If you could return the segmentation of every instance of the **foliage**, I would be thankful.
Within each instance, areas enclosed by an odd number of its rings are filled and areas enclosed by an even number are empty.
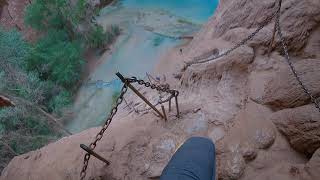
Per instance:
[[[57,96],[53,97],[49,103],[49,111],[54,113],[57,114],[61,115],[62,114],[61,110],[67,107],[71,104],[71,95],[70,93],[66,91],[61,91]]]
[[[70,87],[79,79],[83,61],[81,52],[82,50],[77,41],[68,41],[68,37],[64,31],[55,31],[50,31],[50,36],[46,36],[38,41],[38,42],[32,50],[29,58],[27,62],[27,66],[28,70],[38,72],[40,76],[43,80],[50,80],[66,87]]]
[[[21,65],[23,64],[25,59],[28,55],[29,51],[29,45],[24,41],[23,40],[21,35],[18,31],[14,30],[10,31],[4,31],[0,26],[0,58],[3,64],[5,62],[3,61],[9,62],[16,65]]]
[[[75,6],[76,7],[72,7],[69,0],[34,0],[31,4],[27,6],[26,10],[25,23],[29,25],[33,28],[37,30],[44,31],[50,29],[63,29],[67,30],[69,28],[73,28],[85,17],[85,13],[86,1],[84,0],[78,0]]]
[[[2,128],[1,132],[0,145],[0,151],[2,152],[0,156],[1,161],[0,168],[2,169],[5,165],[11,158],[17,154],[21,154],[41,147],[49,142],[61,137],[61,133],[60,133],[54,128],[52,124],[47,121],[31,108],[19,105],[18,107],[12,108],[8,108],[0,109],[0,123]],[[8,146],[4,146],[5,143]]]
[[[107,44],[111,44],[115,39],[116,37],[120,35],[121,31],[119,27],[119,26],[112,25],[109,30],[108,32],[107,30],[107,37],[108,37],[106,41]]]
[[[84,20],[85,16],[85,13],[84,13],[86,10],[87,1],[85,0],[78,0],[78,1],[74,9],[73,8],[74,12],[73,10],[74,13],[73,18],[76,23],[80,23],[81,20]]]
[[[89,34],[88,38],[88,42],[87,42],[91,48],[97,48],[102,47],[105,42],[107,38],[107,36],[102,27],[97,25],[93,29]]]
[[[25,20],[25,24],[40,32],[41,36],[36,42],[32,44],[24,41],[20,33],[16,30],[6,31],[0,28],[0,92],[10,95],[18,102],[16,107],[10,108],[0,109],[0,151],[2,152],[0,156],[0,171],[13,156],[33,150],[42,146],[62,136],[61,130],[57,127],[45,116],[39,112],[39,108],[56,115],[63,116],[64,109],[69,107],[72,97],[70,90],[80,79],[82,68],[84,61],[83,56],[84,48],[101,48],[113,42],[120,33],[119,27],[113,26],[106,31],[100,26],[91,24],[91,19],[95,12],[88,12],[88,4],[87,0],[34,0],[26,7]]]
[[[87,12],[87,0],[77,0],[74,5],[68,0],[36,0],[26,7],[26,13],[25,22],[32,27],[44,33],[44,37],[40,39],[32,49],[27,64],[28,71],[34,71],[39,73],[39,77],[43,80],[49,80],[68,88],[72,87],[80,78],[83,62],[83,47],[98,48],[103,48],[104,46],[113,42],[116,36],[120,34],[120,30],[117,26],[112,26],[109,31],[105,32],[101,26],[88,24],[86,15],[91,13]],[[89,26],[89,31],[80,31],[79,29],[80,25]]]
[[[50,14],[48,12],[49,10],[45,5],[44,1],[40,0],[35,0],[34,2],[27,6],[26,10],[25,23],[29,25],[33,28],[39,30],[44,29],[47,25],[45,18]]]
[[[16,108],[5,108],[0,110],[0,122],[3,128],[3,130],[6,134],[15,132],[18,136],[18,134],[23,135],[46,135],[55,134],[54,130],[50,127],[50,122],[46,121],[41,117],[35,114],[38,113],[31,109],[31,108],[24,106],[20,105]]]
[[[88,38],[87,44],[92,48],[101,48],[112,43],[113,43],[117,36],[119,36],[121,32],[120,28],[117,26],[113,25],[108,28],[106,32],[104,32],[103,28],[99,25],[95,25],[90,32]]]
[[[0,30],[0,56],[1,60],[0,65],[1,69],[1,86],[0,90],[9,92],[10,91],[15,94],[19,96],[34,102],[38,102],[42,100],[44,83],[37,77],[37,75],[31,72],[28,73],[24,71],[25,64],[29,53],[30,53],[30,46],[22,39],[20,34],[16,30],[8,31]]]
[[[32,106],[23,104],[25,100],[37,106],[47,108],[49,103],[54,107],[54,111],[58,112],[70,102],[70,96],[68,100],[63,100],[63,94],[67,94],[66,90],[62,87],[51,81],[47,81],[39,77],[39,73],[36,71],[29,71],[27,67],[30,59],[30,54],[34,51],[30,44],[29,44],[22,39],[20,33],[14,30],[10,31],[5,31],[0,28],[0,92],[12,96],[18,102],[16,108],[8,108],[0,109],[0,151],[2,152],[0,156],[0,170],[3,169],[13,156],[36,149],[61,136],[60,130],[45,117],[39,115],[39,112],[35,110]]]

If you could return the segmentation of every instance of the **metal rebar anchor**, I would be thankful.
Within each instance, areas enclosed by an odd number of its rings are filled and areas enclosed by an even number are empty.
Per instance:
[[[110,162],[108,161],[104,158],[98,154],[94,151],[90,149],[90,148],[83,144],[80,144],[80,147],[84,150],[91,155],[92,155],[98,159],[103,162],[108,166],[110,165]]]
[[[138,96],[148,105],[163,119],[165,118],[161,112],[153,105],[141,94],[138,90],[129,83],[126,80],[118,71],[116,74],[124,84],[128,87]]]

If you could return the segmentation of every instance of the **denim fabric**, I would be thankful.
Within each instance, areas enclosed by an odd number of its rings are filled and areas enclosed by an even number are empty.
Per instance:
[[[212,141],[209,139],[201,137],[192,137],[185,142],[178,150],[173,156],[168,164],[162,173],[160,180],[215,180],[215,147]]]

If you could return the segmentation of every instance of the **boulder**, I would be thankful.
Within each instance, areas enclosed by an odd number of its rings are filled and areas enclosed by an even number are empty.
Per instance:
[[[258,1],[236,0],[224,0],[219,2],[218,8],[216,9],[215,14],[194,39],[191,46],[194,48],[200,44],[225,35],[228,31],[239,32],[236,38],[231,38],[230,41],[235,40],[238,42],[246,37],[275,12],[277,5],[277,1],[271,0]],[[296,0],[283,0],[281,15],[281,25],[286,41],[288,43],[290,51],[300,51],[308,42],[310,34],[315,31],[320,21],[320,4],[318,0],[310,0],[306,1]],[[255,45],[265,46],[269,44],[271,38],[274,25],[274,21],[271,21],[266,28],[261,31],[253,41],[254,46]],[[274,43],[279,45],[279,39],[277,36]],[[230,39],[230,33],[229,35],[223,39]]]
[[[178,142],[177,138],[173,135],[169,133],[170,134],[165,134],[161,137],[155,139],[150,142],[150,145],[152,150],[148,156],[149,156],[149,161],[148,163],[150,166],[145,173],[147,177],[159,177],[172,156],[177,148]]]
[[[320,25],[318,28],[314,30],[310,36],[309,40],[306,46],[301,54],[303,57],[308,58],[320,58],[320,50],[319,52],[320,46]]]
[[[257,148],[262,149],[266,149],[270,147],[274,142],[276,137],[276,131],[275,133],[274,129],[267,127],[261,127],[255,131],[254,137],[255,143]]]
[[[273,74],[273,76],[265,87],[263,96],[261,98],[261,103],[268,105],[276,109],[281,109],[295,107],[307,104],[310,102],[309,96],[307,96],[292,73],[288,65],[280,67],[277,73]],[[316,97],[320,94],[320,59],[303,59],[293,64],[297,72],[305,86],[310,90],[312,94]]]
[[[225,136],[225,132],[224,128],[217,126],[219,127],[214,127],[208,135],[210,139],[214,142],[216,142],[220,140]]]
[[[303,106],[291,109],[287,109],[279,111],[271,115],[270,119],[274,122],[278,130],[283,134],[284,134],[289,141],[292,147],[296,150],[309,156],[313,154],[320,146],[320,113],[314,106],[313,104]]]
[[[251,161],[255,159],[257,155],[257,149],[253,147],[250,143],[246,142],[247,143],[243,143],[241,146],[241,151],[243,158],[247,161]]]
[[[243,180],[249,180],[253,179],[266,180],[274,179],[289,180],[315,180],[319,179],[320,175],[320,149],[318,149],[314,154],[310,160],[306,164],[288,163],[283,162],[279,161],[279,163],[273,164],[272,168],[266,169],[262,169],[262,171],[256,170],[259,172],[254,176],[247,176],[243,177]]]
[[[208,130],[208,121],[204,113],[200,112],[199,112],[192,116],[188,119],[184,120],[181,125],[185,132],[186,133],[189,135],[194,135],[205,132]]]
[[[246,108],[237,114],[235,121],[236,122],[233,127],[229,130],[228,135],[226,140],[231,143],[235,143],[240,142],[246,146],[258,149],[266,149],[270,147],[274,142],[276,138],[276,129],[272,122],[267,118],[271,113],[269,109],[263,106],[250,101],[246,106]]]
[[[235,146],[235,149],[231,149],[231,151],[230,153],[222,154],[223,155],[217,157],[218,161],[218,175],[219,179],[226,180],[234,180],[239,179],[244,172],[246,165],[244,158],[242,156],[239,146]]]
[[[313,155],[311,159],[309,161],[305,166],[304,168],[305,172],[305,177],[308,177],[311,179],[315,179],[314,180],[319,178],[320,176],[320,147]],[[304,178],[306,179],[308,178]]]

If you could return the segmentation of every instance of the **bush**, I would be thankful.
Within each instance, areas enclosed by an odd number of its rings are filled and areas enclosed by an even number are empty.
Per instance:
[[[79,80],[82,67],[83,63],[82,54],[82,49],[77,41],[69,41],[67,34],[63,31],[59,31],[51,30],[48,35],[38,41],[31,53],[27,62],[27,66],[28,70],[38,72],[41,79],[45,80],[49,80],[57,83],[65,87],[71,87]]]
[[[101,26],[97,25],[96,27],[95,25],[89,33],[87,43],[88,44],[90,48],[99,48],[103,47],[106,40],[106,36],[107,36],[106,34]]]
[[[20,33],[16,31],[5,31],[0,28],[0,91],[14,97],[17,103],[15,108],[6,108],[0,109],[0,151],[2,152],[0,156],[0,170],[2,170],[11,159],[18,154],[25,153],[29,151],[34,150],[61,136],[61,130],[44,116],[39,114],[39,111],[35,110],[34,106],[45,108],[48,107],[49,102],[53,102],[54,112],[59,112],[60,108],[64,108],[71,100],[66,100],[67,96],[65,95],[64,88],[60,87],[54,82],[45,80],[39,77],[40,72],[30,67],[37,67],[35,63],[40,62],[30,58],[33,53],[42,55],[39,51],[43,50],[44,56],[41,60],[49,60],[45,55],[46,48],[40,49],[37,42],[36,48],[30,48],[30,45],[22,39]],[[46,44],[42,42],[43,46],[48,45],[52,48],[57,41]],[[65,46],[59,46],[66,55],[63,48],[68,47],[68,43],[65,43]],[[51,54],[51,58],[57,57],[55,56],[58,51]],[[59,45],[64,44],[59,41]],[[50,60],[45,62],[50,64]],[[57,36],[52,37],[57,39]],[[32,105],[28,105],[30,102]]]
[[[45,1],[40,0],[36,0],[26,7],[25,19],[25,23],[33,28],[37,30],[41,30],[47,28],[46,19],[49,14],[49,9],[46,7],[45,2]]]
[[[0,26],[0,58],[2,62],[0,62],[2,66],[5,63],[9,63],[20,66],[24,64],[27,57],[30,51],[30,47],[22,38],[21,34],[17,31],[15,30],[7,31],[3,30]]]
[[[88,44],[90,48],[102,48],[114,42],[117,36],[119,36],[121,32],[120,28],[117,26],[113,25],[108,28],[106,32],[105,33],[101,25],[95,25],[90,31],[88,36],[87,43]]]
[[[112,25],[114,26],[111,26],[107,32],[107,35],[106,44],[110,44],[113,43],[117,36],[119,36],[121,32],[120,28],[118,26]]]
[[[70,93],[66,91],[62,91],[56,96],[51,99],[49,103],[49,111],[52,112],[53,112],[59,115],[62,115],[62,109],[63,109],[67,107],[71,104],[71,95]]]
[[[68,28],[72,28],[76,26],[80,20],[80,18],[84,16],[84,12],[85,8],[84,0],[78,0],[78,1],[75,7],[71,7],[71,3],[67,0],[35,0],[26,7],[25,23],[35,29],[41,31],[47,31],[50,29],[62,29],[67,30]],[[68,29],[73,31],[75,29]]]

